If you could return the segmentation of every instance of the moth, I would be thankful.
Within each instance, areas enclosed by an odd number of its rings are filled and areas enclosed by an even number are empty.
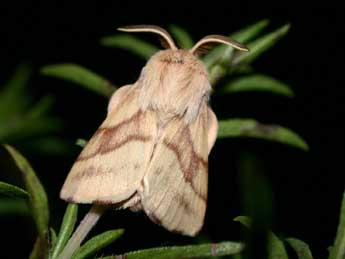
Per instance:
[[[148,25],[123,26],[118,30],[128,32],[148,32],[158,34],[169,48],[155,53],[147,62],[136,82],[119,88],[110,99],[106,118],[82,151],[70,171],[59,196],[66,201],[77,203],[90,203],[106,205],[114,205],[118,208],[129,208],[134,211],[143,210],[152,221],[172,231],[191,236],[197,235],[203,224],[206,209],[208,181],[208,156],[216,140],[218,125],[216,116],[208,104],[211,87],[206,68],[198,57],[199,51],[207,45],[217,43],[226,44],[240,50],[248,50],[245,46],[227,37],[216,35],[206,36],[196,43],[191,50],[178,49],[167,31],[157,26]]]

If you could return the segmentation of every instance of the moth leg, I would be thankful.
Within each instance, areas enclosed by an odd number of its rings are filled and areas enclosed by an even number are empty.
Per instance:
[[[215,142],[217,137],[218,127],[218,123],[217,118],[213,111],[209,108],[208,109],[208,147],[208,154],[209,154]]]
[[[125,96],[130,89],[130,87],[133,85],[125,85],[116,90],[111,97],[109,103],[108,102],[107,114],[111,114],[110,113],[121,101]]]
[[[120,208],[123,209],[130,208],[130,210],[135,212],[138,211],[142,210],[141,198],[136,191],[134,195],[133,195],[128,199],[121,204]]]

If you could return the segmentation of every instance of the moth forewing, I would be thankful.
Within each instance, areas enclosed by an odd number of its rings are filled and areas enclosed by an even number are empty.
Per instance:
[[[146,165],[152,153],[154,135],[156,125],[153,112],[149,111],[144,112],[139,109],[137,101],[138,95],[138,89],[134,86],[130,86],[118,91],[113,97],[113,105],[107,117],[100,127],[95,133],[77,159],[70,172],[61,191],[60,197],[71,202],[88,203],[115,204],[129,198],[135,193],[139,186],[144,175]],[[118,99],[116,95],[121,96]]]

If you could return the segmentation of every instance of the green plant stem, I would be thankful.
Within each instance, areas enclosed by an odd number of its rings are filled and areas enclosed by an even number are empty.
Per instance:
[[[75,251],[80,247],[80,245],[84,239],[94,226],[102,215],[105,209],[105,207],[97,205],[93,205],[90,210],[85,216],[67,243],[65,247],[58,258],[61,259],[70,259]]]

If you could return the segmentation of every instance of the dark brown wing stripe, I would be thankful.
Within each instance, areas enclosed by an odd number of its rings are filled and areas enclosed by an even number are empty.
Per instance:
[[[92,153],[84,156],[82,152],[76,161],[84,161],[94,157],[95,156],[101,154],[105,154],[113,151],[124,145],[129,142],[134,141],[138,141],[145,142],[151,140],[151,136],[144,136],[140,134],[131,134],[127,136],[119,141],[114,143],[114,137],[118,132],[124,128],[127,128],[129,124],[133,123],[135,127],[139,127],[140,119],[143,114],[141,111],[139,111],[133,115],[133,116],[126,120],[124,120],[118,124],[112,127],[103,127],[98,129],[93,136],[90,141],[99,141],[97,135],[102,134],[99,146],[96,151]]]
[[[184,174],[184,177],[187,182],[192,182],[193,179],[195,175],[194,174],[199,170],[197,170],[200,165],[207,169],[208,167],[208,163],[202,158],[193,150],[192,151],[191,158],[189,164],[190,165],[186,168],[183,167],[182,157],[182,153],[187,151],[183,151],[179,149],[179,146],[168,142],[164,141],[164,145],[175,153],[176,156]]]
[[[113,151],[130,142],[134,141],[138,141],[145,142],[150,141],[151,137],[150,136],[134,135],[130,135],[125,139],[112,145],[108,145],[110,144],[106,142],[108,141],[102,141],[103,143],[97,151],[89,155],[85,156],[79,156],[77,160],[78,162],[80,161],[84,161],[92,158],[96,156],[97,155],[102,154],[100,155],[106,154]],[[107,146],[103,148],[102,147],[102,146]]]
[[[183,173],[185,181],[191,184],[193,191],[197,194],[199,198],[205,202],[208,199],[198,192],[196,188],[193,184],[193,178],[195,177],[195,173],[197,173],[200,166],[204,167],[207,173],[208,166],[208,162],[201,157],[200,155],[195,152],[188,127],[187,127],[182,131],[181,135],[187,138],[188,140],[188,144],[190,148],[190,150],[181,150],[181,146],[177,145],[176,145],[165,140],[164,140],[163,144],[168,148],[175,153],[181,169]],[[182,155],[187,153],[185,152],[191,152],[188,167],[185,167],[183,161]]]

